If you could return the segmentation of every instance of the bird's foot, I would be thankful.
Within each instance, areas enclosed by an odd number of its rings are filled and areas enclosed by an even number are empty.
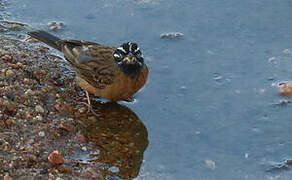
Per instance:
[[[86,105],[88,109],[87,108],[87,113],[91,112],[93,114],[98,117],[100,115],[96,114],[96,113],[92,107],[92,105],[85,102],[79,102],[82,104]]]

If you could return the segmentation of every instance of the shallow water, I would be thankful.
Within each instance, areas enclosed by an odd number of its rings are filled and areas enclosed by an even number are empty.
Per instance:
[[[26,23],[35,28],[48,29],[47,23],[51,21],[62,21],[66,25],[56,34],[65,38],[82,39],[112,45],[118,45],[125,41],[136,41],[141,47],[150,70],[150,76],[145,88],[137,94],[135,103],[124,103],[136,113],[147,128],[149,144],[144,154],[144,160],[138,179],[207,179],[292,179],[292,169],[273,169],[275,162],[281,162],[287,158],[292,158],[292,138],[291,103],[279,105],[280,101],[284,99],[277,94],[277,88],[272,84],[292,79],[292,54],[282,52],[286,49],[292,49],[292,40],[291,1],[253,0],[240,1],[236,0],[213,1],[209,0],[202,1],[198,0],[181,2],[173,0],[113,0],[101,1],[87,0],[83,1],[73,0],[69,1],[47,0],[34,1],[30,0],[12,0],[8,2],[7,11],[11,14],[7,19]],[[181,32],[185,37],[178,39],[160,39],[160,33]]]

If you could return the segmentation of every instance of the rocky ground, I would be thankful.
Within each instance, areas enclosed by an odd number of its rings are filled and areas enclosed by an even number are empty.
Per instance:
[[[138,175],[143,158],[143,153],[148,145],[147,130],[135,113],[125,106],[114,103],[103,103],[99,101],[93,101],[94,114],[88,111],[88,107],[84,104],[86,97],[76,82],[74,72],[64,59],[53,54],[50,49],[31,39],[17,41],[1,34],[0,39],[0,176],[7,180],[12,179],[116,179],[132,179]],[[58,151],[60,157],[52,158],[52,152]],[[51,153],[50,162],[48,159]]]

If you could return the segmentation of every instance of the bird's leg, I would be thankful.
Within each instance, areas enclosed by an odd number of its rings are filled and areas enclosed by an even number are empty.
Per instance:
[[[88,105],[91,106],[90,96],[88,92],[88,91],[85,90],[86,95],[87,99]]]
[[[100,116],[96,114],[93,109],[91,105],[90,95],[88,91],[85,90],[86,95],[87,99],[87,103],[83,102],[82,104],[84,104],[88,107],[88,111],[87,114],[90,110],[95,116]]]

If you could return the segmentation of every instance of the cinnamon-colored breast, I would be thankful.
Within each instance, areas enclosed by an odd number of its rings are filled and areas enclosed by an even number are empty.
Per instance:
[[[80,85],[82,88],[90,93],[94,94],[99,97],[114,101],[126,100],[132,97],[137,91],[143,87],[147,80],[148,76],[148,69],[146,65],[145,64],[141,72],[141,73],[137,79],[133,79],[127,76],[122,72],[120,71],[115,75],[114,82],[104,88],[97,88],[91,85],[86,81],[79,76],[76,77],[78,77],[78,81]]]

